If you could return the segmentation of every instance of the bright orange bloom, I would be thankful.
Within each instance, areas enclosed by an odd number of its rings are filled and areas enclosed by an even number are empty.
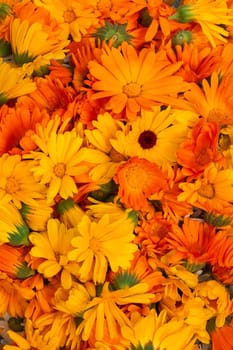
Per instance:
[[[157,165],[145,159],[133,157],[126,162],[120,165],[114,178],[115,182],[119,184],[119,188],[118,195],[120,199],[127,207],[131,207],[136,210],[148,210],[148,198],[153,194],[159,192],[166,187],[166,181],[163,173]]]
[[[227,124],[233,124],[233,102],[232,98],[233,82],[232,75],[227,75],[220,79],[217,72],[213,72],[210,78],[210,83],[205,78],[202,82],[202,88],[196,84],[191,85],[190,91],[185,92],[184,96],[186,100],[190,103],[190,109],[196,111],[200,115],[205,118],[210,122],[216,121],[220,126]]]
[[[183,63],[177,75],[181,75],[185,81],[190,82],[199,82],[203,79],[209,77],[217,67],[220,61],[220,55],[214,50],[209,47],[205,47],[200,50],[195,44],[189,44],[189,46],[186,42],[183,46],[179,45],[176,46],[175,50],[171,48],[167,51],[168,56],[172,63],[178,62],[182,61]]]
[[[206,166],[213,162],[219,162],[222,158],[222,156],[218,149],[218,141],[220,129],[216,121],[211,122],[207,122],[205,119],[201,118],[194,125],[191,131],[189,136],[180,146],[177,152],[177,162],[183,166],[183,170],[184,175],[196,175],[205,170]]]
[[[175,103],[178,92],[185,91],[187,87],[182,78],[174,75],[183,63],[179,62],[170,64],[164,51],[160,51],[156,53],[151,49],[144,48],[138,54],[133,46],[123,43],[121,49],[112,47],[111,49],[107,48],[101,57],[101,63],[94,60],[89,63],[90,73],[95,81],[92,86],[93,90],[97,92],[91,97],[94,99],[102,99],[106,98],[104,107],[108,110],[112,110],[115,114],[124,111],[129,119],[135,119],[138,112],[142,109],[150,110],[153,105],[160,104],[170,104]]]
[[[231,325],[224,325],[224,326],[220,328],[216,328],[210,333],[212,345],[212,350],[229,350],[233,349],[233,326]]]
[[[169,250],[174,250],[175,254],[181,261],[185,259],[191,264],[195,264],[204,263],[208,261],[208,248],[210,240],[215,236],[215,229],[209,225],[201,221],[190,218],[184,218],[184,222],[181,228],[177,225],[173,225],[172,230],[170,231],[165,239],[167,241]]]
[[[32,101],[31,105],[27,99],[22,99],[22,102],[17,104],[15,108],[11,108],[6,105],[3,105],[0,110],[0,118],[1,122],[0,129],[0,155],[8,152],[11,154],[26,152],[33,150],[36,146],[34,142],[31,138],[31,136],[35,130],[36,124],[40,122],[45,118],[49,118],[49,117],[45,110],[40,111],[37,105]]]

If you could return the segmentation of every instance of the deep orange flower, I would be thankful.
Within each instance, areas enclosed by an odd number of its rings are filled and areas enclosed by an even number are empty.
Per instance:
[[[180,227],[177,225],[173,225],[172,230],[170,231],[165,239],[167,241],[169,250],[174,250],[174,254],[181,260],[188,260],[188,263],[195,264],[204,263],[208,261],[208,248],[210,240],[215,236],[215,229],[209,225],[201,221],[190,218],[185,218],[182,227]]]
[[[222,156],[218,149],[218,141],[220,129],[216,121],[211,122],[207,122],[203,117],[197,121],[193,127],[190,132],[190,136],[181,144],[177,152],[177,162],[183,166],[183,173],[186,175],[196,175],[205,170],[206,166],[213,162],[219,162],[222,158]]]
[[[212,350],[229,350],[233,349],[233,326],[231,325],[224,325],[224,326],[220,328],[216,328],[210,333],[212,345]]]
[[[148,210],[148,198],[153,194],[159,192],[166,187],[166,181],[163,173],[160,169],[156,164],[141,158],[133,157],[126,162],[120,165],[114,178],[115,182],[119,184],[119,188],[118,195],[120,199],[127,207],[131,207],[136,210]]]
[[[205,118],[210,122],[215,121],[221,126],[227,124],[233,124],[233,102],[232,98],[233,82],[232,75],[230,74],[226,75],[220,79],[216,71],[212,73],[212,74],[209,80],[203,79],[201,88],[199,85],[193,83],[190,87],[191,87],[190,91],[185,92],[184,96],[186,100],[190,103],[190,109],[196,111],[200,115]],[[182,109],[182,103],[181,106]]]
[[[210,48],[211,47],[200,48],[193,44],[189,44],[189,46],[186,42],[183,46],[179,45],[176,46],[175,50],[171,48],[167,51],[168,56],[172,63],[182,61],[183,63],[177,75],[181,75],[185,81],[190,82],[199,82],[203,79],[209,77],[217,67],[220,61],[220,57],[219,53],[215,50]]]
[[[107,48],[101,57],[101,63],[94,60],[89,63],[90,72],[92,76],[96,81],[92,84],[92,88],[95,92],[92,99],[102,99],[106,98],[106,103],[103,99],[104,104],[103,107],[116,113],[120,113],[124,110],[128,119],[135,119],[138,112],[142,109],[150,110],[154,106],[158,104],[171,104],[176,102],[176,97],[179,92],[186,90],[187,86],[184,82],[182,78],[174,75],[183,63],[179,62],[170,64],[164,51],[160,51],[156,53],[151,49],[144,48],[138,54],[133,46],[129,45],[123,42],[121,49],[112,47],[111,49]]]
[[[36,146],[34,142],[31,138],[31,136],[35,130],[36,124],[41,122],[44,119],[48,119],[49,117],[45,110],[41,111],[36,104],[26,99],[22,98],[18,102],[15,108],[11,108],[6,105],[3,105],[0,110],[0,118],[1,122],[0,129],[0,155],[7,152],[11,154],[26,152],[33,150]]]

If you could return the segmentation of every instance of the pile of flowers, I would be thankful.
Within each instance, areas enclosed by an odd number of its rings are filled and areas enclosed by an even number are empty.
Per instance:
[[[21,0],[4,0],[0,5],[0,347],[5,350],[201,350],[233,350],[233,53],[233,0],[227,0]]]

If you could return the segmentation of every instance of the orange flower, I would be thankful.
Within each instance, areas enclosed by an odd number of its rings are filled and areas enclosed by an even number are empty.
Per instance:
[[[212,346],[212,350],[229,350],[233,349],[233,326],[231,325],[224,325],[224,326],[220,328],[216,328],[210,333]]]
[[[92,86],[93,90],[97,92],[91,97],[94,99],[102,99],[106,98],[104,108],[111,110],[115,113],[120,113],[124,110],[128,119],[134,119],[139,111],[142,109],[150,110],[152,106],[160,103],[169,104],[175,103],[178,92],[184,91],[187,87],[181,77],[173,76],[183,63],[178,63],[170,64],[166,57],[166,53],[162,51],[155,53],[154,50],[145,48],[138,53],[133,46],[129,45],[123,42],[121,49],[112,47],[111,49],[106,47],[105,51],[101,57],[101,63],[94,60],[89,63],[90,73],[95,81]]]
[[[208,165],[212,162],[219,162],[222,158],[222,156],[218,150],[218,140],[220,131],[217,122],[207,122],[205,119],[201,118],[196,123],[191,130],[189,138],[184,141],[181,145],[177,152],[177,162],[183,166],[183,171],[184,175],[196,175],[199,173],[204,171],[207,165]]]
[[[161,191],[166,185],[166,181],[163,173],[156,164],[141,158],[133,157],[121,165],[120,165],[114,178],[115,182],[119,185],[119,190],[118,195],[120,199],[127,207],[131,207],[136,210],[148,210],[148,203],[147,199],[153,194]]]
[[[27,265],[26,261],[24,259],[26,252],[25,248],[21,247],[14,247],[7,244],[2,244],[4,245],[0,245],[0,271],[7,273],[9,277],[14,278],[23,279],[28,277],[34,274],[34,271],[30,269]]]
[[[168,249],[173,250],[175,255],[182,261],[183,259],[188,260],[188,264],[195,264],[204,263],[208,261],[208,248],[210,240],[215,236],[215,229],[207,224],[198,220],[193,219],[189,218],[185,218],[182,227],[180,227],[177,225],[173,225],[172,230],[170,231],[165,239],[168,244]]]
[[[232,75],[228,74],[220,79],[217,72],[213,72],[210,78],[210,83],[206,78],[202,82],[202,87],[198,86],[199,85],[193,83],[191,86],[190,91],[185,92],[184,96],[186,100],[190,103],[190,109],[196,111],[200,115],[205,118],[210,122],[215,121],[221,126],[227,124],[233,124],[233,102],[232,98],[233,82]]]
[[[183,61],[183,65],[182,66],[177,74],[182,76],[185,81],[190,82],[199,82],[203,79],[209,77],[217,67],[220,61],[220,54],[215,50],[209,47],[199,48],[193,44],[189,44],[189,46],[186,42],[183,46],[179,45],[175,46],[175,50],[171,48],[167,51],[168,56],[172,63]]]
[[[45,118],[49,118],[49,117],[45,110],[40,111],[36,104],[34,103],[29,104],[27,99],[22,99],[22,101],[17,104],[15,108],[11,108],[6,105],[3,105],[0,110],[1,127],[0,128],[0,156],[4,153],[8,152],[12,154],[26,152],[33,150],[36,146],[31,137],[35,128],[36,124],[40,122]]]

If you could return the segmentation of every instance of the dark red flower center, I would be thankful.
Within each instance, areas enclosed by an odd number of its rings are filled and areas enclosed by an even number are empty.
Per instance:
[[[156,134],[153,131],[147,130],[143,132],[139,135],[138,141],[140,145],[143,149],[149,149],[153,147],[156,144],[157,138]]]

